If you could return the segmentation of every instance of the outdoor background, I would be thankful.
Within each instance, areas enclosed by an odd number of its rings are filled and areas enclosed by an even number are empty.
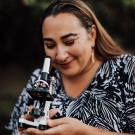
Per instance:
[[[43,60],[43,52],[40,47],[40,44],[38,36],[38,28],[40,16],[45,8],[52,0],[0,0],[0,134],[9,135],[9,133],[4,127],[10,118],[10,114],[16,101],[17,101],[18,97],[34,69],[40,67],[42,68]],[[101,23],[112,37],[122,46],[125,50],[135,54],[135,0],[84,0],[89,3],[97,16]]]

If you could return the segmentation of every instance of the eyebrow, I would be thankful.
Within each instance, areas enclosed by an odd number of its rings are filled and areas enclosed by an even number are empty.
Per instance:
[[[49,38],[43,38],[43,41],[53,41],[53,39]]]
[[[79,34],[73,33],[69,33],[69,34],[62,36],[61,39],[65,39],[71,36],[77,36]]]
[[[61,39],[65,39],[71,36],[77,36],[79,34],[74,33],[70,33],[68,34],[67,34],[61,37]],[[53,41],[53,39],[51,38],[43,38],[43,41]]]

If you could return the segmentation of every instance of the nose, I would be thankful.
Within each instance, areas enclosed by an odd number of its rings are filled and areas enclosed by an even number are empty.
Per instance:
[[[57,47],[56,59],[58,62],[62,62],[66,61],[66,60],[68,57],[68,52],[66,48],[67,47]]]

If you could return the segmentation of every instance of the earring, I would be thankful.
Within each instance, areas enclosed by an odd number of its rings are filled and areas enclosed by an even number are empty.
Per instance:
[[[91,55],[92,63],[95,63],[94,52],[94,48]]]

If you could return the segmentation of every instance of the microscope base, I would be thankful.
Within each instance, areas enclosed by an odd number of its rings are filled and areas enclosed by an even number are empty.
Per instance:
[[[20,118],[18,123],[18,127],[21,128],[36,128],[40,130],[46,130],[50,128],[46,125],[40,124],[42,123],[37,123],[26,120],[22,118]]]

